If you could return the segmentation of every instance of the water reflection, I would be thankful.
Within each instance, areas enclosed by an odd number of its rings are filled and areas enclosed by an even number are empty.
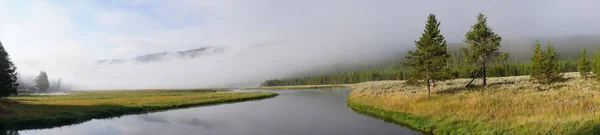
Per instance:
[[[200,134],[211,135],[235,135],[239,134],[250,135],[284,135],[327,134],[361,135],[368,134],[419,134],[418,132],[356,113],[346,106],[346,96],[350,91],[346,89],[334,89],[332,90],[289,90],[277,91],[280,95],[274,98],[256,101],[193,108],[137,115],[132,115],[109,119],[93,120],[79,124],[49,129],[13,131],[6,131],[7,134],[39,135],[78,134],[85,135],[100,134],[153,135],[167,134],[174,135]]]

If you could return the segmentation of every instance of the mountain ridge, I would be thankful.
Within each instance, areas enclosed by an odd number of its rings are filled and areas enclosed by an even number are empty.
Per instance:
[[[191,59],[202,56],[206,56],[210,55],[219,54],[223,53],[226,49],[226,47],[220,47],[206,46],[208,47],[204,47],[186,50],[182,51],[168,52],[161,52],[142,55],[127,59],[104,59],[96,61],[96,64],[120,64],[128,62],[141,63],[148,63],[168,60],[173,59]]]

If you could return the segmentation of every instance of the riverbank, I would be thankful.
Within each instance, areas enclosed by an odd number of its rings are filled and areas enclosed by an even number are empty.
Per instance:
[[[70,92],[65,95],[22,95],[11,97],[7,100],[0,101],[0,128],[20,129],[43,128],[74,124],[97,118],[106,118],[129,114],[143,113],[146,112],[205,105],[210,105],[224,103],[238,102],[252,100],[262,99],[276,96],[276,93],[264,92],[237,92],[233,93],[225,92],[218,92],[214,90],[127,90],[125,91],[92,91]]]
[[[433,88],[431,98],[427,98],[425,87],[421,86],[411,86],[402,81],[389,81],[367,82],[352,85],[353,91],[348,97],[348,105],[356,111],[404,124],[425,132],[437,134],[593,134],[600,133],[600,94],[598,81],[580,79],[577,73],[565,73],[566,80],[547,86],[531,83],[528,76],[489,78],[487,87],[463,88],[470,79],[459,79],[440,82]]]
[[[284,86],[267,86],[251,88],[244,88],[241,90],[280,90],[299,89],[321,89],[340,88],[348,88],[352,85],[348,84],[333,84],[329,85],[302,85]]]

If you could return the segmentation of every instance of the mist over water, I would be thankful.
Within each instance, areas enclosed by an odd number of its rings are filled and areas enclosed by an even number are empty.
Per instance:
[[[26,82],[42,70],[47,71],[51,79],[61,78],[64,84],[76,89],[127,89],[225,87],[244,87],[255,86],[267,79],[291,77],[331,68],[365,65],[404,53],[415,46],[413,41],[418,39],[422,31],[427,15],[434,12],[441,22],[442,33],[450,43],[461,43],[465,33],[475,21],[475,16],[480,12],[485,14],[491,27],[508,42],[516,39],[559,36],[599,34],[600,14],[596,7],[600,2],[593,0],[580,0],[562,1],[534,0],[522,1],[518,0],[496,1],[491,0],[419,1],[385,0],[378,1],[340,0],[319,1],[315,0],[290,1],[264,0],[249,1],[241,0],[217,1],[170,1],[148,0],[115,2],[95,1],[71,1],[67,3],[54,1],[0,1],[0,40],[5,46]],[[108,65],[99,65],[94,62],[103,59],[127,59],[146,54],[161,52],[172,52],[204,47],[213,46],[228,48],[223,53],[198,57],[194,59],[173,59],[166,61],[139,64],[131,63]],[[519,45],[504,45],[508,47]]]

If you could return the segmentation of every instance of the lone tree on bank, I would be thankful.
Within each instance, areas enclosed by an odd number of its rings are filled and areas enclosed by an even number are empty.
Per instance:
[[[0,98],[5,97],[12,95],[17,95],[17,88],[19,84],[17,82],[17,74],[15,65],[12,62],[9,56],[9,55],[3,46],[1,42],[0,43]]]
[[[473,80],[467,84],[467,87],[472,83],[474,79],[481,77],[483,82],[483,86],[487,85],[487,75],[486,66],[492,59],[496,59],[500,54],[498,51],[498,49],[502,40],[500,36],[493,32],[491,28],[487,24],[487,18],[481,12],[477,17],[477,21],[466,34],[464,42],[468,44],[468,48],[460,48],[467,61],[468,62],[475,65],[478,65],[479,70],[473,75]]]
[[[584,77],[582,78],[587,79],[590,74],[591,68],[591,64],[589,60],[587,60],[587,52],[585,48],[583,48],[578,61],[578,69],[577,67],[579,74],[580,72],[581,77]]]
[[[428,97],[430,96],[431,86],[432,82],[450,78],[446,74],[445,70],[447,61],[450,56],[447,52],[447,47],[446,41],[440,31],[439,27],[440,23],[436,18],[434,14],[429,14],[427,22],[423,33],[419,40],[415,42],[417,49],[413,51],[408,51],[405,64],[412,68],[412,78],[425,80],[428,92]]]
[[[48,77],[45,71],[41,71],[40,73],[35,80],[36,84],[36,86],[39,90],[39,91],[43,92],[47,92],[48,87],[49,89],[50,84],[48,78]]]

